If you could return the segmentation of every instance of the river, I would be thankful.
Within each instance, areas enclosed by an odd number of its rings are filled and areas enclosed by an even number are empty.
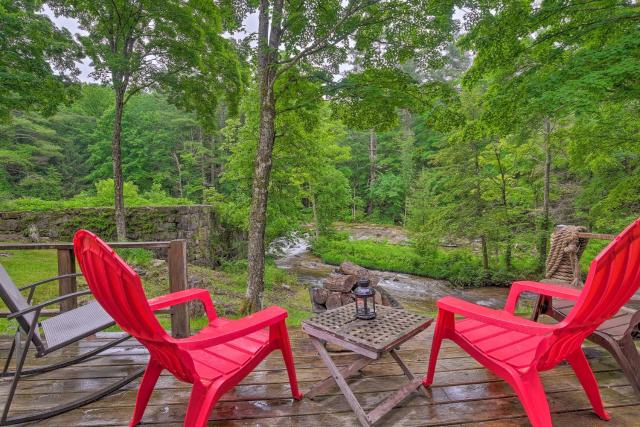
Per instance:
[[[381,278],[379,285],[385,289],[405,307],[410,309],[435,311],[435,304],[438,299],[448,295],[453,295],[478,304],[494,308],[499,308],[503,307],[508,290],[503,287],[488,287],[464,289],[453,287],[448,281],[401,273],[371,270]],[[337,268],[336,266],[323,263],[321,259],[313,254],[310,249],[310,244],[306,236],[293,236],[287,239],[279,239],[271,249],[272,254],[276,254],[276,264],[297,276],[300,282],[309,286],[321,286],[323,279]],[[352,238],[358,239],[379,236],[381,227],[373,227],[372,233],[367,233],[361,225],[352,234]]]

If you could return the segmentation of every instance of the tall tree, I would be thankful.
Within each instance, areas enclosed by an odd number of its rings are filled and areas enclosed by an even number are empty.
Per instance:
[[[386,141],[383,132],[393,130],[399,123],[406,124],[407,120],[406,115],[412,112],[418,113],[422,111],[435,91],[439,91],[439,83],[429,82],[422,84],[414,73],[410,73],[398,66],[369,68],[359,72],[353,72],[332,87],[329,93],[334,103],[337,115],[351,128],[367,132],[368,174],[366,184],[368,190],[366,196],[367,203],[365,211],[368,216],[374,212],[374,200],[378,198],[375,193],[389,194],[384,187],[393,189],[398,195],[398,176],[384,175],[377,179],[384,161],[378,163],[379,151],[382,158],[386,154],[379,149],[384,149],[385,142],[390,143],[395,153],[399,144],[404,151],[407,139],[406,135]]]
[[[399,64],[417,55],[424,64],[431,59],[440,59],[443,34],[449,35],[452,23],[448,18],[454,10],[449,2],[406,1],[394,0],[379,1],[364,0],[317,2],[273,0],[261,0],[258,7],[259,17],[256,52],[260,100],[260,116],[258,145],[254,166],[250,220],[248,254],[249,269],[245,311],[255,311],[261,308],[264,285],[265,231],[267,216],[268,189],[272,162],[272,155],[275,138],[276,102],[275,85],[278,80],[286,79],[292,69],[297,68],[311,73],[320,68],[335,74],[354,50],[362,59],[364,67],[382,64]]]
[[[70,103],[76,93],[73,83],[78,72],[73,61],[80,57],[80,48],[66,29],[58,29],[47,16],[39,11],[43,2],[36,0],[0,0],[0,123],[9,121],[12,111],[38,111],[48,115],[53,114],[61,103]]]
[[[115,0],[107,2],[97,2],[89,0],[50,0],[49,3],[56,14],[60,14],[77,19],[81,28],[89,33],[78,37],[94,67],[93,76],[112,86],[114,97],[114,115],[112,137],[112,166],[114,181],[116,230],[118,240],[126,240],[126,226],[124,205],[121,149],[122,119],[125,105],[133,95],[151,87],[167,84],[182,84],[184,88],[193,88],[194,81],[201,83],[201,93],[210,93],[210,85],[205,85],[200,77],[204,75],[206,83],[215,80],[220,69],[212,65],[216,56],[231,50],[228,42],[221,37],[223,21],[220,10],[214,2],[185,2],[177,0],[160,1],[144,0]],[[226,64],[233,65],[229,55],[225,54]]]

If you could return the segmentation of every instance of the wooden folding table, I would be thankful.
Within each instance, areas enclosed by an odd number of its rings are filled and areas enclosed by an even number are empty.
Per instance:
[[[400,345],[428,327],[434,319],[403,310],[390,308],[385,306],[376,306],[377,316],[374,320],[359,320],[355,318],[355,304],[350,304],[322,313],[302,322],[302,329],[310,336],[312,343],[332,375],[315,385],[303,396],[312,399],[324,393],[336,383],[362,425],[368,427],[375,423],[413,392],[421,388],[421,380],[415,378],[396,351]],[[389,396],[370,412],[366,413],[345,380],[357,373],[368,364],[378,359],[385,353],[389,353],[408,379],[408,383]],[[355,362],[344,368],[338,368],[325,348],[327,342],[362,355]]]

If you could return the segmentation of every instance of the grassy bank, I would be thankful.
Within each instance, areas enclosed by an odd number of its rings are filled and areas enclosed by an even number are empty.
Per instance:
[[[240,305],[246,289],[246,260],[223,265],[216,270],[201,266],[189,265],[188,270],[189,281],[195,286],[210,290],[218,315],[233,318],[238,317]],[[267,263],[265,278],[265,305],[279,305],[289,311],[288,325],[299,325],[302,320],[310,315],[309,306],[309,297],[307,288],[297,283],[296,279],[284,270],[278,268],[272,263]],[[8,251],[0,257],[0,262],[19,287],[57,274],[56,252],[52,250],[39,250],[35,251]],[[149,298],[168,293],[168,272],[166,263],[154,261],[151,252],[135,249],[118,251],[140,274],[146,293]],[[42,302],[58,296],[58,286],[55,282],[40,287],[35,295],[34,302]],[[13,324],[5,319],[0,319],[0,334],[12,333]],[[192,319],[192,329],[196,330],[207,324],[205,317],[197,317]],[[162,324],[168,329],[170,322],[168,316],[158,316]],[[86,287],[85,282],[80,278],[79,287]],[[0,307],[5,310],[4,304],[0,303]]]
[[[344,261],[350,261],[367,268],[381,270],[414,274],[439,279],[449,280],[454,285],[465,286],[504,285],[515,279],[528,278],[533,275],[535,261],[532,257],[513,259],[513,267],[509,272],[497,267],[486,272],[482,267],[480,256],[468,249],[458,248],[452,249],[432,248],[426,253],[419,253],[414,246],[399,245],[367,240],[348,240],[344,235],[338,234],[331,239],[321,238],[315,241],[312,249],[324,262],[337,265]],[[504,265],[500,260],[495,260],[495,265]]]

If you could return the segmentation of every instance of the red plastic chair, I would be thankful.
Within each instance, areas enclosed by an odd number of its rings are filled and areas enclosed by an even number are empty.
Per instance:
[[[150,358],[138,392],[134,413],[129,426],[134,426],[140,422],[159,375],[165,368],[179,380],[193,384],[184,424],[190,427],[204,426],[215,402],[227,391],[233,387],[255,368],[268,354],[277,349],[282,351],[289,378],[292,394],[295,399],[303,397],[298,389],[293,357],[285,322],[288,313],[280,307],[271,307],[239,320],[230,320],[218,317],[208,291],[204,289],[191,289],[147,300],[139,276],[105,243],[95,235],[85,230],[79,230],[74,237],[74,248],[80,267],[95,298],[122,329],[139,340],[149,350]],[[181,339],[171,338],[161,326],[152,312],[192,300],[200,300],[204,305],[209,321],[209,325],[193,336]]]
[[[640,287],[640,219],[629,226],[593,260],[583,290],[533,282],[515,282],[512,286],[504,310],[494,310],[451,297],[446,297],[438,301],[439,311],[427,374],[422,383],[429,387],[433,382],[438,353],[443,339],[451,339],[482,364],[502,378],[514,388],[533,426],[552,426],[551,417],[539,372],[549,370],[565,360],[572,366],[596,413],[601,419],[610,420],[609,414],[605,411],[597,382],[581,347],[583,342],[597,327],[620,309]],[[518,297],[525,291],[576,301],[574,308],[562,322],[552,325],[539,324],[514,315]],[[461,320],[455,320],[455,314],[465,317]]]

